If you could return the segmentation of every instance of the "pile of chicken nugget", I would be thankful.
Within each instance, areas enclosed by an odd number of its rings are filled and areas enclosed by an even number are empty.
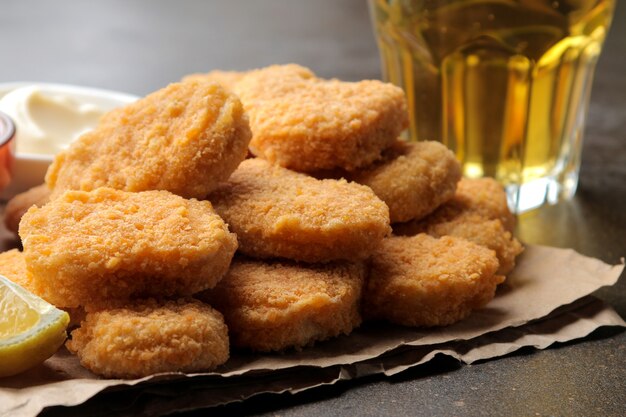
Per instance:
[[[451,325],[489,302],[524,248],[512,235],[515,220],[508,208],[504,191],[493,179],[462,179],[460,166],[451,152],[438,142],[407,143],[397,138],[408,125],[406,98],[400,88],[378,81],[345,82],[318,78],[310,70],[293,64],[241,72],[215,72],[191,75],[134,103],[106,114],[97,127],[57,155],[46,176],[46,183],[14,198],[7,207],[5,221],[8,228],[19,232],[24,251],[13,250],[0,254],[0,272],[53,304],[70,312],[75,327],[66,345],[90,371],[105,377],[134,378],[162,372],[195,372],[212,370],[228,361],[231,350],[277,352],[301,349],[323,340],[348,334],[365,321],[385,321],[405,326],[426,327]]]

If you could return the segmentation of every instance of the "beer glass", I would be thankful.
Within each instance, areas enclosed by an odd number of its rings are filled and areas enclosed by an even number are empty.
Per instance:
[[[454,151],[462,165],[464,175],[473,178],[491,175],[505,186],[511,209],[520,212],[573,196],[577,187],[585,117],[595,65],[612,17],[615,0],[369,0],[369,6],[381,57],[383,78],[402,87],[406,91],[411,119],[407,140],[439,140]]]

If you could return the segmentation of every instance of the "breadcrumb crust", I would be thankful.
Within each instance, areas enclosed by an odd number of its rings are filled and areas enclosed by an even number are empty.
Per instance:
[[[188,295],[214,286],[227,270],[237,246],[236,236],[229,232],[226,225],[207,201],[187,200],[166,191],[127,192],[106,188],[101,188],[90,192],[80,191],[68,191],[41,208],[33,207],[25,214],[20,225],[20,234],[28,267],[43,290],[44,297],[59,307],[87,306],[104,301],[137,297]]]
[[[258,351],[280,351],[290,348],[301,348],[341,334],[348,334],[361,323],[359,309],[365,270],[363,263],[336,263],[321,265],[304,265],[291,262],[261,261],[246,259],[235,259],[226,277],[213,289],[202,293],[201,297],[223,313],[229,327],[233,346]]]
[[[187,198],[203,198],[221,181],[225,180],[245,157],[251,136],[248,119],[238,98],[215,83],[191,81],[183,83],[174,83],[135,102],[105,114],[95,129],[83,135],[66,150],[57,154],[46,175],[46,182],[53,191],[53,198],[68,189],[89,191],[104,186],[128,191],[167,190]]]
[[[211,370],[226,362],[229,357],[228,331],[221,314],[209,306],[196,300],[182,299],[175,301],[159,301],[150,299],[143,301],[136,301],[130,306],[88,313],[79,328],[71,333],[71,339],[66,344],[69,350],[77,355],[84,367],[99,375],[109,378],[137,378],[161,372],[195,372]]]
[[[253,137],[250,143],[250,150],[256,155],[287,168],[302,172],[312,172],[327,169],[341,168],[349,171],[369,164],[378,159],[384,149],[390,146],[408,125],[408,116],[405,94],[399,87],[375,80],[368,80],[357,82],[343,82],[335,79],[327,80],[317,78],[309,69],[293,64],[272,66],[248,72],[234,85],[234,90],[240,97],[249,116]]]
[[[428,327],[449,325],[469,316],[470,312],[487,304],[494,296],[497,285],[504,281],[504,277],[496,274],[498,262],[493,251],[465,240],[451,237],[434,238],[425,234],[420,234],[412,237],[401,237],[395,236],[385,239],[372,257],[369,277],[364,294],[363,316],[372,319],[383,319],[400,325]]]
[[[16,234],[18,233],[19,223],[22,217],[30,207],[34,205],[40,207],[47,203],[50,198],[51,191],[46,184],[43,184],[32,188],[22,193],[16,195],[8,201],[4,211],[4,222],[7,229],[8,230]]]
[[[385,235],[390,232],[388,207],[368,187],[343,180],[319,180],[278,166],[274,166],[263,160],[257,158],[244,161],[228,180],[209,196],[218,214],[222,216],[239,238],[239,250],[246,255],[257,258],[284,258],[307,262],[324,262],[342,259],[354,260],[367,258]]]
[[[389,207],[391,223],[404,222],[425,217],[443,203],[451,199],[455,194],[457,182],[461,179],[461,168],[453,153],[440,143],[436,142],[425,142],[407,143],[403,141],[397,141],[392,147],[383,153],[383,159],[371,166],[347,175],[348,179],[370,187],[378,197],[382,199]]]
[[[497,274],[505,275],[512,271],[515,265],[515,259],[523,250],[523,246],[513,235],[513,230],[515,223],[515,218],[508,208],[506,200],[506,195],[501,185],[491,178],[475,179],[464,179],[460,181],[455,196],[432,214],[423,219],[394,225],[394,233],[398,235],[411,236],[420,233],[426,233],[434,237],[453,236],[466,239],[495,251],[500,265]]]

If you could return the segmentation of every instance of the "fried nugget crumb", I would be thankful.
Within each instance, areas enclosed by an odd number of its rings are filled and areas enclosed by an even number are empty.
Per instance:
[[[202,293],[201,297],[223,313],[230,332],[233,346],[256,351],[281,351],[291,348],[298,349],[329,338],[349,333],[361,323],[359,307],[365,274],[364,263],[336,263],[321,265],[304,265],[286,261],[264,261],[236,258],[227,275],[215,288]]]
[[[40,207],[47,203],[50,198],[51,191],[46,184],[43,184],[32,188],[22,193],[16,195],[8,201],[4,211],[4,222],[7,229],[8,230],[16,234],[18,233],[19,223],[22,217],[30,207],[34,205]]]
[[[497,273],[501,275],[506,275],[514,269],[516,257],[524,251],[523,245],[504,227],[499,219],[489,220],[478,214],[474,213],[466,213],[457,216],[450,220],[439,223],[426,221],[420,223],[421,226],[420,233],[426,233],[434,237],[451,236],[462,238],[488,248],[494,250],[499,262],[499,268]],[[394,228],[394,233],[402,235],[400,227],[398,230]],[[416,232],[415,228],[412,228],[411,232]]]
[[[256,158],[244,161],[228,180],[209,196],[218,214],[222,216],[239,238],[239,250],[246,255],[257,258],[283,258],[307,262],[325,262],[342,259],[364,259],[372,252],[384,236],[390,232],[388,207],[368,187],[343,180],[320,180],[273,165],[261,159]]]
[[[450,325],[469,316],[472,311],[486,305],[494,296],[497,285],[504,281],[504,277],[497,274],[498,262],[493,251],[465,240],[447,236],[438,239],[425,234],[421,234],[411,237],[401,237],[395,236],[385,239],[371,258],[371,267],[368,282],[365,288],[363,314],[368,319],[383,319],[400,325],[426,327]]]
[[[350,171],[369,164],[378,159],[382,151],[391,145],[408,125],[408,114],[404,92],[398,87],[375,80],[348,82],[320,79],[308,69],[294,64],[286,65],[276,65],[248,72],[234,85],[234,90],[240,97],[249,116],[253,137],[250,143],[250,149],[255,155],[287,168],[302,172],[312,172],[327,169],[341,168]]]
[[[432,223],[439,223],[451,220],[460,215],[464,215],[470,213],[479,215],[488,220],[500,220],[504,228],[512,233],[515,228],[516,221],[515,217],[510,210],[507,203],[507,196],[502,185],[492,178],[487,177],[478,179],[462,178],[458,183],[455,195],[445,204],[444,204],[429,216],[428,221]],[[405,227],[410,227],[410,223]]]
[[[90,192],[80,191],[68,191],[41,208],[32,207],[24,216],[19,226],[27,265],[43,291],[44,297],[59,307],[85,306],[105,300],[136,297],[189,295],[214,286],[227,270],[237,246],[236,236],[228,231],[226,224],[213,210],[208,201],[187,200],[166,191],[126,192],[105,187]]]
[[[141,301],[135,301],[133,305],[88,313],[79,328],[71,332],[71,339],[66,344],[69,350],[77,355],[82,365],[94,373],[109,378],[138,378],[157,373],[172,372],[190,372],[209,371],[226,362],[229,357],[229,346],[228,331],[221,314],[209,306],[196,300],[186,299],[160,302],[152,299]]]
[[[443,203],[451,199],[455,194],[457,182],[461,179],[461,168],[453,153],[440,143],[431,141],[412,143],[397,141],[394,145],[383,153],[383,159],[366,168],[348,174],[346,178],[367,186],[389,206],[391,223],[403,222],[424,217],[433,211]]]
[[[506,195],[501,185],[491,178],[475,179],[464,179],[460,181],[455,196],[429,216],[393,226],[394,233],[398,235],[411,236],[420,233],[426,233],[435,237],[452,236],[466,239],[495,251],[500,264],[498,274],[505,275],[512,271],[515,265],[515,259],[523,250],[523,246],[513,235],[513,230],[515,223],[515,218],[509,209],[506,200]]]
[[[191,81],[183,83],[174,83],[133,103],[105,114],[95,129],[84,134],[67,149],[57,154],[46,175],[46,182],[53,191],[52,199],[68,189],[89,191],[104,186],[128,191],[167,190],[187,198],[203,198],[221,181],[225,180],[245,157],[251,134],[247,116],[239,99],[216,83]]]
[[[25,258],[23,253],[17,249],[13,249],[0,253],[0,274],[34,294],[40,296],[42,290],[38,288],[37,283],[34,279],[32,273],[27,268]]]

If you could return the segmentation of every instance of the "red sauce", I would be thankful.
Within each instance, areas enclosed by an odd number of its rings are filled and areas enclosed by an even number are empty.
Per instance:
[[[1,112],[0,113],[0,190],[4,189],[11,181],[11,175],[14,157],[12,144],[15,134],[15,128],[13,122],[8,116]]]

